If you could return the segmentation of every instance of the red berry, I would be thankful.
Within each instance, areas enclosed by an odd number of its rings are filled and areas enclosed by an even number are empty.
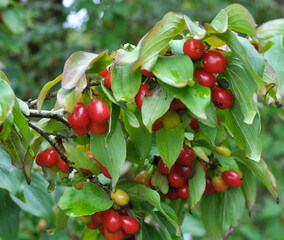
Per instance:
[[[88,125],[89,130],[95,134],[103,134],[107,130],[109,126],[108,121],[106,121],[102,123],[98,123],[91,121],[90,121]]]
[[[259,50],[259,48],[257,44],[255,43],[251,43],[258,52]]]
[[[4,124],[0,125],[0,133],[3,129],[3,125]]]
[[[134,180],[139,182],[147,186],[150,186],[151,178],[150,174],[146,171],[142,171],[138,174],[137,174]]]
[[[103,76],[101,77],[105,77],[108,73],[108,71],[106,67],[103,71],[98,73],[98,75]]]
[[[207,172],[207,169],[204,163],[202,162],[199,163],[202,165],[202,166],[206,175]]]
[[[124,231],[120,230],[114,233],[110,233],[107,229],[106,225],[103,230],[104,232],[103,236],[108,240],[122,240],[124,235],[123,236],[123,232]]]
[[[91,152],[89,152],[85,153],[100,165],[100,169],[104,176],[110,179],[112,179],[107,169],[95,158]]]
[[[177,191],[178,195],[180,199],[185,200],[189,197],[189,188],[188,184],[187,184],[183,186],[178,188]]]
[[[78,130],[87,128],[88,122],[89,124],[89,119],[88,108],[82,103],[76,103],[73,114],[68,113],[68,121],[70,125],[73,129]]]
[[[170,184],[174,187],[178,188],[186,184],[186,179],[179,175],[177,171],[176,171],[173,166],[173,168],[171,170],[169,175],[168,176],[168,180]]]
[[[172,201],[176,200],[180,197],[179,196],[177,192],[176,189],[171,189],[171,187],[166,195],[167,198]]]
[[[65,161],[64,162],[60,156],[58,156],[58,160],[57,165],[61,172],[65,173],[69,173],[69,167]]]
[[[128,216],[128,213],[126,209],[122,207],[118,210],[119,215],[124,216]]]
[[[93,229],[94,230],[98,228],[97,222],[96,224],[94,221],[92,221],[87,223],[86,222],[86,226],[90,229]]]
[[[225,56],[221,53],[216,51],[209,51],[207,52],[206,52],[203,58],[203,63],[204,67],[208,72],[215,73],[221,73],[224,71],[225,71],[227,64],[227,60]]]
[[[154,77],[154,74],[152,72],[148,71],[145,69],[141,69],[141,73],[146,77]]]
[[[131,234],[135,234],[136,233],[140,230],[140,226],[137,220],[131,217],[127,216],[123,216],[122,219],[122,230],[127,233]]]
[[[203,43],[199,40],[193,39],[189,39],[184,43],[183,48],[184,54],[189,56],[190,58],[194,60],[199,59],[204,55],[204,48]]]
[[[192,118],[191,122],[190,123],[190,127],[194,130],[196,130],[200,128],[197,118]]]
[[[73,128],[74,133],[79,136],[81,136],[85,135],[89,132],[89,128],[87,127],[85,128],[79,129],[75,129]]]
[[[91,120],[92,121],[98,123],[103,123],[110,118],[110,111],[107,105],[102,101],[96,98],[93,98],[90,103],[88,107],[89,116]]]
[[[225,192],[228,188],[229,187],[225,182],[221,176],[216,176],[212,178],[212,184],[216,191],[219,192]]]
[[[162,174],[167,175],[169,172],[169,170],[167,166],[162,159],[160,159],[158,165],[159,170]]]
[[[90,170],[86,169],[80,169],[86,174],[90,174],[92,172]]]
[[[147,91],[150,87],[147,83],[142,83],[138,92],[136,96],[135,95],[135,100],[137,107],[141,110],[144,97]]]
[[[50,168],[56,165],[58,160],[59,156],[56,150],[52,147],[49,148],[45,150],[43,155],[42,158],[42,162],[44,166]]]
[[[238,187],[242,185],[243,180],[241,179],[240,179],[239,175],[236,171],[232,170],[227,170],[229,171],[225,171],[222,173],[222,177],[226,184],[230,186],[231,187]]]
[[[170,108],[170,110],[175,111],[179,109],[185,109],[186,107],[186,106],[180,99],[176,98],[174,98],[171,103]]]
[[[216,191],[212,184],[212,179],[210,177],[206,176],[206,183],[205,194],[210,195],[214,194]]]
[[[111,209],[109,209],[104,212],[103,213],[102,222],[103,224],[110,233],[114,233],[121,229],[122,223],[121,218],[117,212]]]
[[[93,219],[94,222],[98,224],[101,224],[102,222],[102,220],[103,212],[97,212],[92,215]]]
[[[106,75],[104,80],[105,82],[106,87],[111,90],[111,76],[112,72],[108,72]]]
[[[195,159],[195,155],[193,149],[186,145],[183,145],[182,149],[178,158],[177,161],[179,163],[182,165],[188,166],[192,164],[193,163]]]
[[[37,155],[36,160],[37,165],[43,167],[44,166],[42,160],[44,152],[45,151],[42,151]]]
[[[161,121],[157,123],[155,122],[152,126],[152,131],[157,131],[164,127],[164,125],[162,121]]]
[[[175,169],[181,177],[185,178],[186,179],[191,178],[194,174],[195,172],[194,165],[192,164],[188,166],[186,166],[182,165],[177,162],[175,165]]]
[[[216,80],[214,75],[212,73],[207,71],[203,68],[195,68],[194,73],[194,77],[197,78],[198,81],[200,85],[211,88],[215,85]]]
[[[218,86],[216,86],[212,89],[211,93],[212,99],[215,106],[221,109],[225,109],[231,107],[233,103],[233,99],[232,95],[229,90],[222,88]]]

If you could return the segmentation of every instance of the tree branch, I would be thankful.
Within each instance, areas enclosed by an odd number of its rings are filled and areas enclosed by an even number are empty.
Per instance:
[[[25,117],[33,117],[44,118],[48,118],[57,120],[61,122],[70,128],[71,128],[68,122],[64,117],[65,110],[61,109],[60,110],[52,111],[42,110],[39,114],[38,110],[32,110],[31,108],[30,113],[30,115]]]
[[[48,100],[57,96],[58,91],[53,91],[55,92],[48,93],[45,98],[45,100]],[[32,101],[28,101],[27,104],[29,108],[32,108],[37,105],[37,99],[36,99]]]
[[[56,142],[51,139],[50,139],[49,135],[51,134],[47,132],[40,128],[34,124],[29,120],[28,121],[28,125],[37,132],[49,142],[52,147],[54,147],[54,148],[58,153],[62,160],[69,165],[69,161],[62,151],[61,150],[56,144]]]
[[[93,81],[89,83],[88,86],[97,86],[101,85],[101,83],[96,81]]]

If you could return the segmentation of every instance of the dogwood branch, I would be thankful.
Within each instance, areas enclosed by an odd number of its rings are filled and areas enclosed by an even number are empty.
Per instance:
[[[45,100],[48,100],[53,98],[57,96],[58,91],[53,91],[55,92],[48,93],[45,98]],[[27,102],[28,107],[31,108],[32,108],[37,105],[37,99],[30,101]]]

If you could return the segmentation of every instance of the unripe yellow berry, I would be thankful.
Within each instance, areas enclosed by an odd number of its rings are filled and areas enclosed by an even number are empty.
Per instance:
[[[116,192],[111,192],[111,197],[113,201],[117,204],[121,206],[123,206],[127,205],[129,201],[129,197],[127,193],[124,191],[120,189],[117,189]]]
[[[215,149],[217,153],[221,155],[226,157],[230,157],[231,156],[231,152],[230,149],[224,146],[216,146],[216,147]]]

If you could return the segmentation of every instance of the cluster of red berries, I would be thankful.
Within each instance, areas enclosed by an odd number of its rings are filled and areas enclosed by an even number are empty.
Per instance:
[[[61,171],[64,173],[69,173],[69,166],[65,163],[67,162],[63,161],[61,157],[60,157],[55,149],[56,148],[50,147],[43,151],[42,151],[37,155],[36,160],[37,165],[44,167],[51,168],[57,165],[60,171]]]
[[[236,171],[232,170],[229,170],[222,172],[222,174],[214,177],[212,179],[206,174],[206,183],[205,194],[210,195],[214,194],[216,192],[225,192],[230,187],[234,187],[234,188],[238,187],[242,185],[243,179],[241,179],[239,175]],[[206,168],[204,164],[202,164],[205,172],[206,173]]]
[[[140,225],[136,219],[129,216],[125,208],[121,208],[117,211],[113,210],[114,209],[109,209],[105,211],[94,213],[92,216],[91,221],[86,223],[86,226],[91,229],[96,229],[100,226],[100,231],[103,236],[108,240],[120,240],[122,239],[135,240],[134,234],[136,234],[140,229]],[[85,216],[88,217],[90,216]]]
[[[102,101],[96,98],[93,98],[89,104],[88,108],[82,103],[77,103],[75,106],[74,111],[72,114],[68,113],[68,121],[74,132],[79,136],[86,135],[89,131],[89,130],[96,134],[101,134],[105,132],[108,128],[108,121],[110,117],[110,111],[107,105]]]
[[[162,159],[159,160],[158,167],[159,170],[162,174],[167,175],[168,180],[170,184],[170,188],[169,191],[166,196],[171,200],[177,200],[175,199],[181,198],[182,200],[186,200],[189,196],[189,192],[188,179],[192,177],[195,173],[195,171],[193,163],[195,159],[195,155],[193,149],[186,145],[183,145],[181,152],[177,160],[170,170],[170,173],[167,166],[163,161]]]

